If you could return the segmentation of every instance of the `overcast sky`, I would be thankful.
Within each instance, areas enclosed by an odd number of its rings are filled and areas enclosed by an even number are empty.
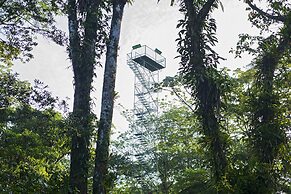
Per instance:
[[[114,125],[118,128],[126,128],[127,125],[124,119],[119,115],[120,108],[117,104],[121,104],[128,109],[133,109],[133,94],[134,76],[131,70],[126,63],[126,54],[130,52],[133,45],[138,44],[146,45],[154,49],[157,48],[163,52],[162,54],[167,60],[166,68],[161,73],[161,80],[166,76],[172,76],[176,74],[179,66],[179,59],[173,59],[177,56],[175,39],[176,39],[178,30],[176,28],[177,20],[182,17],[178,10],[178,6],[169,6],[171,0],[162,0],[158,5],[156,0],[135,0],[134,4],[126,6],[123,19],[119,53],[118,62],[116,89],[120,96],[116,104],[116,108],[114,114]],[[34,59],[26,64],[17,63],[13,69],[20,74],[21,79],[32,81],[35,79],[39,79],[48,85],[53,94],[62,98],[69,97],[70,99],[68,102],[71,108],[73,100],[73,75],[65,48],[56,45],[48,40],[40,38],[39,44],[34,50]],[[216,19],[218,28],[217,35],[219,42],[215,50],[228,61],[223,61],[221,65],[233,69],[246,66],[250,62],[250,58],[246,55],[241,59],[234,59],[233,54],[229,54],[229,50],[236,45],[238,38],[238,34],[243,33],[255,34],[257,31],[253,29],[247,19],[247,13],[245,10],[245,6],[241,1],[235,0],[222,0],[224,11],[220,8],[215,11],[214,16]],[[99,118],[100,112],[101,91],[103,80],[103,68],[97,66],[97,78],[95,78],[94,85],[95,90],[93,94],[95,104],[94,109]],[[67,28],[67,19],[63,18],[59,20],[59,26],[65,29]]]

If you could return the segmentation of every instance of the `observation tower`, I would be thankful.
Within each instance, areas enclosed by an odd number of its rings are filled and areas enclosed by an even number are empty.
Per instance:
[[[135,120],[139,122],[144,122],[147,117],[153,114],[157,115],[158,111],[158,102],[157,100],[158,94],[155,87],[159,82],[159,73],[161,69],[165,68],[166,64],[166,59],[161,55],[161,51],[157,49],[153,50],[145,45],[142,46],[139,44],[132,47],[131,53],[127,54],[127,64],[132,70],[135,76],[134,89],[134,110]]]
[[[157,49],[154,50],[145,45],[142,46],[139,44],[132,47],[132,52],[127,54],[127,63],[135,75],[134,88],[134,122],[132,126],[134,130],[134,134],[133,138],[136,146],[132,153],[136,159],[144,168],[147,164],[147,160],[155,159],[155,156],[145,152],[150,149],[154,148],[154,135],[156,129],[155,125],[153,121],[151,121],[151,116],[158,116],[158,94],[156,86],[159,82],[159,74],[160,70],[166,67],[166,59],[161,54],[163,53]],[[147,170],[143,170],[144,174],[137,175],[137,179],[142,187],[145,188],[146,186],[144,179]]]

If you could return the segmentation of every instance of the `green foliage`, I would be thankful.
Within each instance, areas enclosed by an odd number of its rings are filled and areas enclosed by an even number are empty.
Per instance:
[[[190,194],[194,193],[201,194],[213,194],[217,193],[215,188],[213,184],[212,185],[209,179],[210,175],[209,172],[203,169],[186,169],[183,173],[175,186],[176,187],[174,191],[176,191],[173,193]]]
[[[1,107],[0,130],[0,193],[64,193],[65,191],[68,174],[68,161],[66,157],[69,151],[68,143],[66,122],[60,112],[55,109],[57,101],[45,88],[41,82],[36,82],[36,86],[32,87],[26,82],[21,81],[17,78],[17,74],[12,73],[6,69],[1,69],[0,76],[0,103]]]
[[[164,111],[158,118],[148,118],[146,123],[138,122],[137,125],[148,126],[152,123],[156,123],[154,132],[138,134],[143,140],[154,142],[154,147],[147,147],[143,144],[136,142],[134,127],[127,133],[122,136],[122,141],[116,145],[117,153],[122,153],[123,159],[116,161],[121,169],[132,169],[133,173],[116,174],[116,183],[122,183],[112,189],[118,193],[122,191],[134,193],[144,192],[169,193],[234,193],[238,194],[253,193],[290,193],[290,89],[290,19],[290,8],[286,0],[276,1],[267,1],[270,6],[265,12],[251,6],[250,20],[254,26],[259,27],[262,33],[267,32],[267,38],[261,35],[253,37],[247,34],[241,35],[236,52],[237,56],[246,51],[254,56],[251,68],[244,71],[237,69],[231,77],[230,72],[225,69],[221,71],[216,70],[220,57],[211,49],[217,42],[215,35],[216,27],[215,22],[208,14],[203,20],[199,20],[199,11],[208,3],[213,1],[180,1],[180,11],[185,13],[185,18],[180,20],[177,27],[181,29],[177,38],[179,56],[181,60],[180,75],[173,78],[168,76],[158,87],[171,92],[185,106],[179,106],[174,103],[164,103]],[[222,150],[226,154],[227,166],[221,167],[221,155],[216,154]],[[190,102],[182,93],[187,85],[192,90]],[[132,153],[139,149],[145,149],[140,159]],[[218,182],[215,176],[215,169],[223,169]],[[147,187],[145,189],[138,180],[137,174],[142,176]],[[215,2],[211,11],[219,5]],[[271,28],[274,23],[279,28]],[[245,1],[249,4],[254,1]],[[221,140],[219,145],[216,140]],[[221,150],[217,149],[221,145]]]
[[[15,59],[21,59],[23,62],[28,60],[32,57],[31,50],[38,44],[35,40],[36,34],[40,34],[50,38],[60,45],[64,45],[66,39],[63,32],[57,29],[55,25],[55,16],[61,14],[64,10],[64,2],[61,0],[47,0],[43,1],[37,0],[25,0],[21,1],[15,0],[0,0],[0,27],[2,36],[0,40],[0,62],[7,64],[11,64],[11,61]]]
[[[138,134],[139,128],[148,126],[143,122],[136,123],[128,132],[125,132],[113,146],[113,157],[116,153],[118,161],[114,159],[110,171],[116,173],[116,184],[112,190],[116,193],[129,190],[133,193],[146,192],[169,193],[177,193],[182,192],[184,186],[191,186],[198,190],[198,183],[191,185],[192,180],[185,178],[189,176],[193,177],[197,175],[197,180],[201,185],[205,180],[210,181],[209,164],[206,159],[205,149],[200,145],[201,137],[197,130],[198,123],[197,119],[193,114],[191,109],[183,103],[175,105],[173,102],[162,102],[162,107],[163,113],[158,117],[147,118],[146,123],[154,123],[155,127],[147,129],[147,133]],[[199,180],[199,175],[206,176],[204,180]],[[180,97],[185,95],[182,91],[179,91]],[[188,183],[181,184],[187,179]],[[136,153],[143,153],[140,157]],[[121,153],[122,157],[117,155]],[[141,138],[141,142],[137,141]],[[206,170],[200,170],[204,168]]]
[[[266,3],[267,5],[265,10],[261,9],[259,5],[258,7],[253,1],[248,0],[244,1],[250,6],[245,10],[249,11],[249,21],[256,27],[261,30],[261,33],[266,32],[270,32],[273,30],[272,27],[277,24],[286,21],[286,16],[290,17],[290,3],[286,0],[267,0]],[[260,5],[260,2],[257,3]]]
[[[231,193],[239,194],[254,193],[290,193],[291,162],[290,143],[291,82],[290,49],[290,3],[286,0],[267,0],[268,8],[262,10],[250,0],[244,0],[249,6],[249,21],[262,32],[256,36],[241,34],[235,51],[236,56],[240,57],[242,52],[247,52],[254,57],[251,68],[245,71],[237,69],[231,77],[227,68],[221,71],[217,70],[220,58],[213,48],[217,42],[215,19],[209,14],[219,6],[219,1],[203,0],[184,0],[175,2],[180,3],[180,11],[185,14],[185,18],[179,21],[177,26],[180,30],[177,40],[179,56],[181,60],[180,75],[166,78],[161,84],[157,85],[160,89],[170,91],[173,102],[162,101],[162,113],[158,116],[150,116],[144,121],[131,122],[131,129],[123,134],[113,143],[112,152],[109,157],[110,165],[105,187],[112,193]],[[78,110],[66,120],[60,112],[65,102],[61,103],[49,93],[46,86],[37,80],[33,87],[26,82],[20,81],[15,74],[1,66],[0,71],[0,193],[66,193],[68,188],[69,148],[68,130],[78,138],[82,136],[87,137],[85,149],[91,149],[90,161],[84,163],[86,169],[93,170],[93,150],[88,143],[91,137],[96,138],[97,134],[92,134],[92,129],[98,125],[95,116],[91,114],[89,108],[85,110],[86,116]],[[64,41],[62,33],[54,27],[54,16],[64,11],[63,1],[59,0],[32,1],[0,0],[0,26],[3,36],[0,42],[0,61],[6,63],[18,58],[26,60],[32,57],[30,52],[35,45],[34,36],[39,33],[52,38],[60,44]],[[78,59],[73,69],[80,74],[79,80],[88,82],[86,91],[90,91],[96,59],[100,59],[106,45],[111,1],[102,1],[99,11],[92,12],[94,17],[89,18],[88,12],[93,6],[86,1],[71,1],[76,15],[78,49],[74,51]],[[139,133],[138,127],[149,127],[145,133]],[[96,34],[92,33],[92,25],[98,23]],[[87,47],[93,41],[94,52]],[[93,180],[90,176],[87,184],[92,184]],[[203,11],[212,3],[207,13]],[[84,158],[85,152],[80,152],[80,157]],[[74,57],[70,46],[70,58]],[[80,65],[79,61],[86,62],[85,66]],[[80,166],[76,166],[76,173],[80,171]],[[89,20],[98,15],[98,20]],[[79,96],[84,96],[83,89]],[[89,130],[78,130],[85,128]]]
[[[282,161],[286,161],[286,154],[285,150],[289,148],[287,134],[289,129],[285,126],[288,109],[282,107],[288,106],[285,100],[291,98],[284,95],[290,95],[290,86],[287,86],[284,82],[288,83],[287,72],[291,70],[285,67],[290,63],[290,19],[290,6],[285,0],[275,1],[267,1],[269,8],[265,11],[251,1],[245,1],[249,6],[248,10],[250,11],[249,18],[253,25],[260,29],[261,35],[253,37],[247,34],[241,35],[238,43],[236,52],[237,56],[246,51],[254,56],[253,64],[254,77],[248,91],[248,96],[245,103],[246,111],[248,112],[247,119],[249,123],[246,138],[250,154],[250,161],[242,169],[249,172],[249,177],[243,181],[239,180],[242,184],[238,184],[242,192],[245,188],[252,193],[272,193],[280,191],[286,191],[285,179],[290,175],[281,169],[289,169],[291,165],[282,164]],[[286,91],[283,96],[281,91]],[[276,29],[271,27],[276,25]],[[254,188],[250,185],[256,185]],[[285,78],[282,79],[283,74]]]
[[[143,134],[143,138],[155,143],[153,149],[137,142],[135,127],[121,136],[113,147],[111,172],[115,174],[115,184],[112,191],[116,193],[138,193],[148,191],[153,191],[159,193],[216,193],[220,190],[224,190],[224,193],[234,193],[238,194],[253,193],[271,193],[268,187],[262,187],[266,182],[274,186],[272,191],[281,191],[287,193],[291,190],[289,181],[290,175],[290,143],[279,147],[278,154],[271,167],[266,164],[262,164],[258,159],[259,155],[254,150],[249,140],[249,135],[252,130],[252,109],[262,107],[261,101],[251,105],[252,97],[259,91],[254,91],[256,69],[253,68],[245,71],[238,69],[230,76],[229,71],[225,69],[218,73],[216,79],[221,81],[220,88],[223,92],[221,96],[221,120],[222,132],[227,136],[228,154],[228,167],[222,181],[218,184],[213,181],[211,171],[213,163],[209,159],[209,148],[205,142],[207,140],[200,132],[200,125],[196,113],[188,105],[193,103],[190,94],[186,94],[179,80],[179,76],[165,79],[161,85],[163,90],[170,91],[173,96],[168,97],[174,101],[169,102],[164,99],[161,103],[162,114],[157,118],[148,118],[150,124],[155,121],[156,127],[153,133]],[[274,79],[274,93],[278,95],[277,117],[280,118],[280,130],[287,132],[291,129],[289,116],[290,108],[290,74],[290,64],[282,61]],[[139,149],[144,149],[143,160],[136,160],[134,153]],[[148,187],[144,189],[138,181],[137,174],[141,174]],[[269,177],[264,174],[266,170],[272,173]],[[154,156],[152,160],[148,160],[148,156]],[[276,135],[269,135],[276,140]],[[180,100],[179,96],[186,101]],[[139,124],[144,126],[144,122]]]

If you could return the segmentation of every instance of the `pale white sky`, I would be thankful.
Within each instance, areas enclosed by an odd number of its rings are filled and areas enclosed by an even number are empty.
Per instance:
[[[121,130],[127,127],[125,120],[119,113],[120,109],[117,104],[121,104],[126,108],[133,109],[133,96],[134,76],[131,70],[126,63],[126,54],[131,51],[131,46],[138,44],[147,45],[153,49],[158,48],[163,52],[162,54],[167,60],[167,66],[161,73],[161,80],[166,76],[172,76],[176,74],[179,66],[179,59],[173,59],[177,56],[175,39],[176,39],[178,30],[176,28],[177,20],[182,17],[178,10],[178,6],[169,6],[171,0],[162,0],[158,5],[156,0],[135,0],[135,4],[126,6],[123,19],[119,53],[116,86],[116,90],[119,94],[120,98],[116,101],[116,108],[114,111],[114,125]],[[14,66],[14,70],[20,74],[20,78],[31,81],[35,79],[39,79],[48,85],[53,94],[62,98],[69,97],[70,99],[68,102],[71,108],[73,100],[73,75],[70,66],[70,61],[66,52],[66,48],[58,46],[46,39],[40,38],[39,44],[34,50],[34,58],[29,63],[25,64],[18,63]],[[247,19],[247,13],[245,10],[245,6],[241,1],[235,0],[222,0],[224,11],[220,8],[215,11],[214,16],[217,20],[217,27],[218,25],[217,36],[219,41],[216,50],[221,56],[228,59],[220,65],[233,69],[245,66],[250,62],[250,58],[246,55],[241,59],[234,59],[233,55],[229,54],[229,50],[236,45],[239,33],[247,33],[254,34],[258,32],[253,29]],[[99,118],[100,112],[101,91],[103,80],[103,68],[97,66],[96,70],[97,74],[94,83],[95,90],[92,95],[95,103],[94,110]],[[67,27],[67,19],[63,18],[59,20],[59,25],[66,29]]]

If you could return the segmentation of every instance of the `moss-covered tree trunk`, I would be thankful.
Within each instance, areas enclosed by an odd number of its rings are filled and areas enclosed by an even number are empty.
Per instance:
[[[109,41],[107,45],[107,49],[105,66],[102,97],[101,112],[99,125],[98,132],[98,137],[96,147],[96,151],[95,166],[93,180],[93,194],[106,194],[106,177],[108,169],[109,152],[110,134],[112,122],[113,108],[114,104],[116,71],[117,67],[117,57],[118,47],[120,35],[121,25],[124,7],[126,3],[126,0],[113,0],[113,15],[111,23],[110,33],[109,37]]]
[[[252,1],[247,0],[245,1],[250,8],[249,20],[262,31],[266,31],[272,35],[259,41],[259,47],[256,52],[257,56],[255,60],[256,75],[254,85],[252,88],[252,94],[250,99],[251,121],[251,127],[248,133],[249,141],[253,151],[253,158],[255,162],[255,169],[253,172],[256,178],[255,184],[256,186],[254,193],[274,193],[278,192],[278,186],[282,175],[277,175],[280,171],[276,166],[280,160],[283,160],[284,150],[287,146],[287,137],[285,131],[283,122],[285,112],[280,111],[280,95],[274,85],[274,79],[277,77],[276,72],[280,71],[279,66],[282,61],[290,61],[291,35],[291,16],[290,7],[286,6],[289,2],[284,0],[279,3],[275,1],[267,0],[268,8],[266,11],[260,8]],[[276,24],[276,32],[272,32],[272,24]],[[251,182],[248,184],[252,185],[255,183]]]
[[[86,8],[86,19],[84,22],[84,36],[82,41],[79,33],[80,29],[78,14],[80,10],[78,10],[79,6],[76,0],[68,0],[68,16],[70,45],[69,46],[70,56],[72,63],[74,75],[74,87],[75,85],[74,93],[73,114],[72,139],[70,165],[69,193],[77,193],[86,194],[87,192],[88,165],[89,159],[89,150],[90,136],[92,129],[90,120],[90,103],[91,99],[90,96],[91,86],[93,79],[95,59],[95,47],[97,35],[97,30],[98,24],[97,19],[98,10],[101,0],[87,2],[88,4]]]
[[[183,52],[180,52],[182,57],[182,63],[181,72],[184,76],[187,83],[192,89],[193,93],[193,97],[197,100],[198,110],[198,117],[200,121],[205,145],[208,149],[209,153],[209,159],[212,169],[213,177],[216,183],[222,180],[226,169],[227,163],[225,149],[225,140],[222,136],[219,126],[220,92],[218,83],[214,75],[216,71],[215,66],[216,61],[219,58],[212,57],[213,61],[207,60],[205,51],[207,51],[205,39],[204,35],[205,31],[204,27],[207,19],[216,2],[215,0],[210,0],[198,3],[191,0],[184,0],[183,10],[186,16],[186,41],[184,50],[189,54],[183,58]]]
[[[287,37],[283,37],[277,45],[267,45],[268,49],[261,58],[257,60],[257,72],[255,85],[253,86],[254,93],[251,99],[251,108],[252,112],[251,129],[249,133],[249,137],[254,153],[255,157],[258,162],[258,168],[256,172],[257,184],[258,193],[275,193],[277,188],[276,187],[278,178],[274,169],[276,169],[275,164],[283,147],[287,144],[287,138],[284,129],[281,125],[280,118],[282,115],[279,110],[280,104],[278,95],[274,90],[274,84],[275,72],[278,67],[280,59],[286,54],[286,50],[290,49],[290,43],[291,45],[290,37],[291,31],[289,26],[289,34]]]

